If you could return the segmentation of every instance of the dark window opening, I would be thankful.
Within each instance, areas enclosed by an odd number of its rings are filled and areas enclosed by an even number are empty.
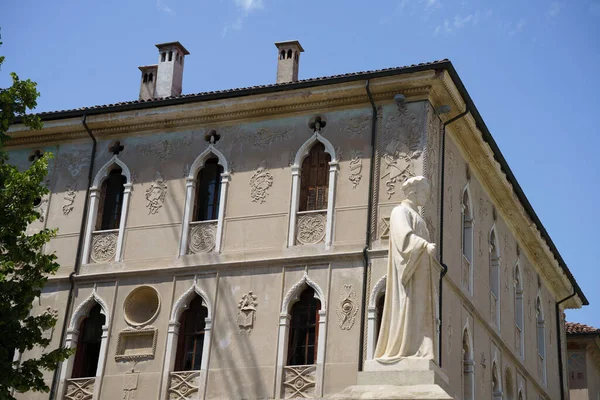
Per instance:
[[[126,182],[126,177],[122,175],[122,171],[119,167],[118,169],[113,169],[105,180],[102,185],[100,201],[96,226],[96,230],[103,230],[118,229],[120,222],[124,191],[124,186]]]
[[[290,59],[292,58],[292,51],[290,48],[287,53],[287,58]]]
[[[143,78],[143,82],[146,83],[148,82],[148,74],[146,73],[144,73]]]
[[[202,221],[213,220],[218,219],[220,194],[220,182],[223,171],[223,167],[219,165],[217,159],[213,158],[208,160],[198,174],[197,179],[197,188],[195,206],[193,217],[193,221]]]
[[[169,51],[168,57],[168,61],[172,61],[173,52],[171,51]]]
[[[153,73],[151,72],[148,77],[148,82],[153,82]]]
[[[175,366],[175,371],[183,371],[200,370],[205,334],[205,320],[208,315],[208,310],[202,303],[202,297],[196,296],[192,301],[187,309],[183,312],[179,321],[180,325]]]
[[[321,143],[317,143],[311,149],[308,155],[304,160],[302,164],[300,198],[299,211],[303,211],[322,210],[327,208],[328,197],[329,163],[331,159],[330,155],[325,152],[325,146]]]
[[[285,54],[286,54],[285,50],[282,50],[280,54],[280,55],[279,59],[281,60],[285,59]]]
[[[74,362],[72,373],[72,378],[76,378],[95,377],[99,359],[102,334],[102,327],[105,323],[105,317],[101,312],[100,306],[96,304],[89,313],[87,317],[81,322],[79,329],[80,330]]]
[[[288,348],[288,356],[287,365],[311,365],[316,363],[317,353],[318,336],[319,312],[321,305],[319,300],[315,298],[315,294],[313,289],[309,287],[303,291],[298,302],[292,306]]]
[[[165,62],[166,60],[166,52],[162,52],[161,55],[161,62]]]
[[[381,326],[381,325],[383,314],[385,299],[385,294],[382,294],[378,300],[377,299],[376,308],[376,330],[375,334],[376,342],[377,342]]]

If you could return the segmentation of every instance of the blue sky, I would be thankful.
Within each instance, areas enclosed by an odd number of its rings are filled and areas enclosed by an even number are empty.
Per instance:
[[[555,1],[547,0],[488,2],[472,0],[379,0],[375,1],[281,0],[172,0],[36,1],[2,0],[0,4],[0,25],[4,44],[0,51],[7,58],[0,76],[0,87],[7,86],[9,70],[39,82],[40,97],[38,111],[66,109],[137,99],[139,87],[139,66],[157,62],[155,43],[180,40],[192,54],[185,59],[184,94],[275,82],[276,67],[275,41],[299,39],[306,50],[301,61],[300,78],[404,65],[447,58],[452,61],[520,183],[592,305],[581,310],[568,312],[568,319],[600,327],[600,282],[598,241],[600,176],[597,164],[600,139],[597,122],[600,86],[597,69],[600,64],[600,0]]]

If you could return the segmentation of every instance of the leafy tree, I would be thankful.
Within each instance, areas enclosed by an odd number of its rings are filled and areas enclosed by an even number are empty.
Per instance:
[[[49,275],[56,273],[59,267],[54,254],[44,254],[43,246],[56,234],[56,230],[45,229],[33,234],[26,234],[27,226],[41,217],[33,205],[50,191],[42,184],[47,174],[49,153],[34,161],[28,170],[21,172],[14,166],[8,164],[8,158],[3,148],[9,137],[7,131],[16,118],[20,118],[23,124],[32,129],[41,129],[42,123],[38,116],[25,113],[34,108],[39,94],[36,89],[36,83],[29,80],[20,80],[15,73],[11,73],[12,85],[8,88],[0,90],[0,399],[13,399],[11,391],[25,392],[30,390],[48,392],[50,388],[44,383],[42,370],[54,370],[59,362],[71,356],[71,351],[63,347],[49,352],[45,350],[51,341],[43,336],[44,330],[53,328],[57,319],[49,312],[35,316],[31,315],[34,300],[38,299]],[[40,357],[25,360],[21,363],[13,362],[15,351],[24,352],[37,346],[44,349]],[[0,69],[5,58],[0,55]]]

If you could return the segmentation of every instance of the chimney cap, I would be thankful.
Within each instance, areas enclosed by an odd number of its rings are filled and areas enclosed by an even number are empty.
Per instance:
[[[154,65],[150,65],[140,66],[138,67],[142,72],[151,70],[159,68],[157,64],[152,64]]]
[[[167,48],[174,47],[178,48],[184,55],[188,55],[190,54],[188,50],[178,41],[174,41],[176,42],[168,42],[164,43],[156,44],[156,47],[160,50]]]
[[[304,50],[298,40],[289,40],[291,41],[287,41],[275,42],[275,45],[277,48],[288,47],[291,45],[296,46],[300,52],[304,52]]]

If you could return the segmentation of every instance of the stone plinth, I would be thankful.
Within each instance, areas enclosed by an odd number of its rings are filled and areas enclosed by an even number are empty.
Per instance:
[[[365,362],[364,370],[358,373],[357,385],[350,386],[339,393],[331,397],[331,399],[342,400],[369,399],[388,400],[420,399],[435,400],[449,400],[453,399],[447,392],[449,385],[448,377],[439,367],[430,360],[412,359],[406,359],[394,364],[383,364],[373,360]]]

